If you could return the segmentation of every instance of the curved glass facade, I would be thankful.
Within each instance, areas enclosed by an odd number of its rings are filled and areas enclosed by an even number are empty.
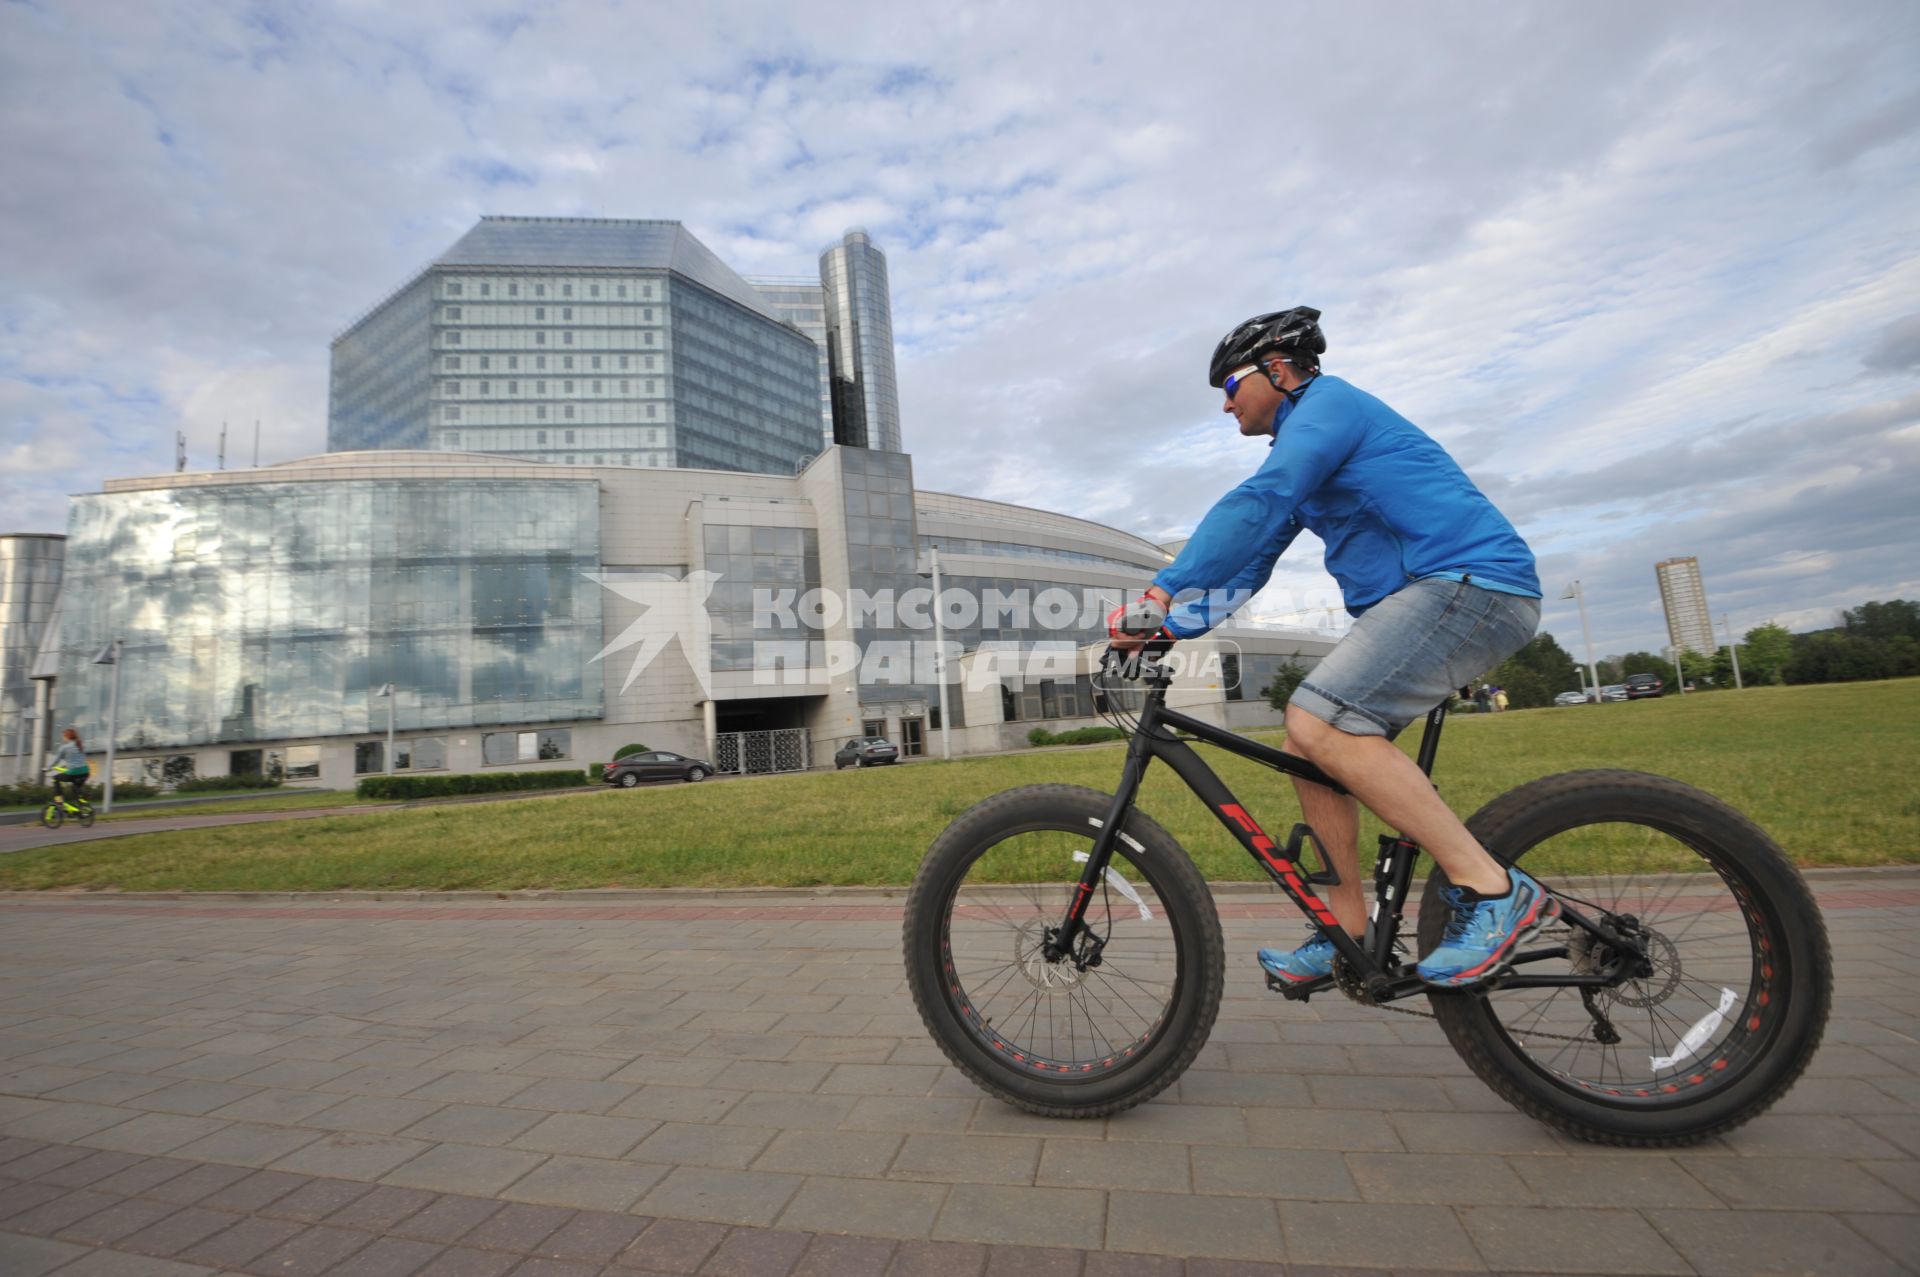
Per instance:
[[[595,719],[602,715],[603,683],[589,662],[602,643],[600,589],[583,574],[599,567],[599,484],[592,480],[471,480],[447,478],[226,484],[113,492],[75,497],[69,533],[59,659],[61,718],[104,746],[110,667],[92,664],[93,655],[116,638],[123,640],[117,745],[127,749],[384,732],[388,703],[376,694],[383,683],[394,683],[396,730]]]
[[[828,353],[836,443],[896,452],[901,450],[900,416],[890,312],[890,287],[886,259],[864,231],[853,230],[821,256],[820,269],[825,298]]]
[[[24,534],[0,536],[0,756],[26,755],[32,752],[29,714],[34,704],[34,688],[30,678],[30,669],[52,613],[62,579],[65,539],[57,535]]]

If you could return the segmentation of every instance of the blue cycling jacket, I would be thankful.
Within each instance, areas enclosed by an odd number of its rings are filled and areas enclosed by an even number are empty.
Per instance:
[[[1309,382],[1297,400],[1284,403],[1277,414],[1271,454],[1259,470],[1213,505],[1178,558],[1153,580],[1174,599],[1167,626],[1178,637],[1192,637],[1217,625],[1266,583],[1277,559],[1304,528],[1326,542],[1325,568],[1340,583],[1348,611],[1355,616],[1414,580],[1435,577],[1468,581],[1488,589],[1538,598],[1540,591],[1533,554],[1517,532],[1437,442],[1382,402],[1340,378],[1322,375]]]

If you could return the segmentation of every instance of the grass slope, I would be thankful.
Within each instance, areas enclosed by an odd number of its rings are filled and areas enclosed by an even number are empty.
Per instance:
[[[1121,746],[830,772],[137,836],[0,856],[0,888],[235,891],[890,885],[908,883],[926,846],[955,815],[995,792],[1022,784],[1057,781],[1110,790],[1120,769]],[[1541,775],[1584,768],[1623,767],[1669,775],[1708,790],[1747,812],[1806,866],[1920,861],[1920,792],[1910,760],[1920,714],[1920,679],[1879,683],[1783,688],[1457,718],[1449,722],[1435,775],[1454,809],[1467,814],[1500,792]],[[1140,803],[1181,841],[1210,878],[1247,880],[1259,871],[1166,768],[1154,768]],[[1202,751],[1261,824],[1278,835],[1297,818],[1289,783],[1264,769],[1206,748]],[[1417,730],[1401,742],[1416,749]],[[1363,849],[1379,828],[1363,831]]]

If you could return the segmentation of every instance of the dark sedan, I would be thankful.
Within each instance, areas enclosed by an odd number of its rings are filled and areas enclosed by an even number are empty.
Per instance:
[[[710,762],[692,758],[668,751],[651,751],[629,755],[606,765],[603,777],[605,783],[631,788],[645,781],[667,780],[702,781],[716,770]]]
[[[848,766],[862,767],[897,763],[899,755],[898,749],[889,741],[880,737],[863,737],[850,740],[837,751],[834,757],[836,770],[843,769]]]
[[[1662,697],[1664,692],[1664,680],[1657,675],[1650,673],[1640,673],[1627,676],[1625,683],[1627,699],[1655,698]]]

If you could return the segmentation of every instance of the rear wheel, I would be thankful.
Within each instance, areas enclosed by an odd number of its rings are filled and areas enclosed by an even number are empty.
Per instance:
[[[954,1065],[990,1094],[1029,1111],[1050,1116],[1087,1117],[1111,1114],[1144,1102],[1172,1084],[1204,1046],[1218,1010],[1224,976],[1223,944],[1212,899],[1195,866],[1169,834],[1138,810],[1128,814],[1109,869],[1088,909],[1076,959],[1047,962],[1041,947],[1062,920],[1112,798],[1085,788],[1044,784],[1013,790],[982,802],[957,818],[929,849],[907,898],[904,935],[908,981],[924,1024]]]
[[[79,813],[77,817],[78,821],[83,828],[88,828],[93,825],[95,818],[95,810],[90,804],[83,801],[80,805]]]
[[[619,778],[618,783],[620,787],[629,788],[635,787],[641,782],[636,772],[629,771],[622,774]]]
[[[1478,1075],[1516,1107],[1577,1138],[1619,1145],[1651,1147],[1688,1144],[1731,1129],[1764,1112],[1797,1081],[1820,1042],[1831,998],[1831,956],[1823,921],[1806,883],[1778,846],[1751,821],[1707,793],[1665,778],[1624,771],[1593,771],[1544,778],[1500,796],[1467,823],[1496,859],[1520,865],[1552,889],[1565,905],[1630,937],[1645,953],[1645,966],[1608,988],[1507,988],[1431,993],[1431,1004],[1448,1038]],[[1624,972],[1628,957],[1565,920],[1544,930],[1526,949],[1544,957],[1517,965],[1514,976]],[[1447,880],[1436,870],[1427,883],[1418,920],[1422,952],[1438,944],[1450,913],[1437,890]]]

